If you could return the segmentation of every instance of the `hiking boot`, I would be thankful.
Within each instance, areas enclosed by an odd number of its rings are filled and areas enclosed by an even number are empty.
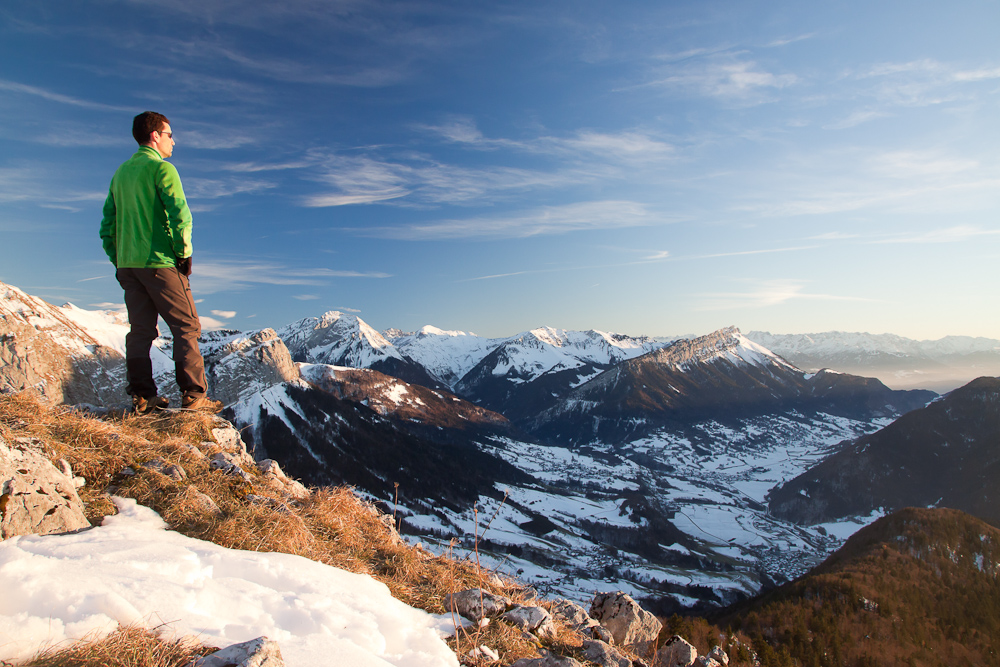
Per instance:
[[[215,400],[205,396],[200,396],[196,397],[185,395],[182,401],[182,408],[188,410],[194,410],[214,414],[219,412],[223,409],[223,405],[221,401]]]
[[[147,415],[154,411],[164,409],[169,406],[169,398],[157,396],[149,397],[144,397],[137,395],[133,395],[133,411],[138,414]]]

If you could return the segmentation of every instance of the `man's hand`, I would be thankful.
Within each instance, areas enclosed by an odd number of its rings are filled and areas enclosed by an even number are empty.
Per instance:
[[[179,272],[185,276],[190,276],[192,271],[192,257],[190,256],[185,258],[179,259],[176,266]]]

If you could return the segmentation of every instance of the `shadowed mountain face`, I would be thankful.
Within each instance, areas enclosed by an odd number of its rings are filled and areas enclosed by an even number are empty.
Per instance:
[[[769,494],[770,510],[778,516],[801,523],[812,524],[852,515],[864,514],[881,507],[891,510],[907,506],[933,506],[957,508],[1000,527],[1000,378],[980,378],[921,409],[910,412],[876,433],[865,436]]]
[[[705,420],[728,421],[765,414],[794,412],[812,414],[820,412],[862,420],[892,416],[923,405],[936,395],[929,391],[902,392],[890,390],[877,380],[827,372],[809,375],[742,336],[736,328],[728,328],[697,339],[678,341],[663,349],[624,362],[569,393],[567,398],[529,421],[525,426],[537,434],[557,441],[584,442],[595,439],[607,442],[618,442],[642,436],[658,428],[679,426]]]
[[[805,576],[749,601],[735,605],[714,616],[717,623],[738,629],[751,637],[764,665],[924,665],[930,667],[958,665],[999,665],[1000,657],[1000,530],[957,510],[908,508],[883,518],[857,532],[839,550]]]

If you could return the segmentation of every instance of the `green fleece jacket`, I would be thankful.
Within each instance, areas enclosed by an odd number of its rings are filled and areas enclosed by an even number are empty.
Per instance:
[[[160,268],[176,266],[178,260],[192,255],[191,235],[192,219],[176,167],[164,160],[154,148],[141,145],[137,152],[114,173],[104,207],[100,233],[104,249],[112,263],[119,268]]]

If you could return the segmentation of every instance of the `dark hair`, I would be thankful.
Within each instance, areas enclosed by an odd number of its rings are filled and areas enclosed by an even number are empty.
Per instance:
[[[164,115],[150,111],[146,111],[134,117],[132,132],[134,139],[141,145],[149,143],[151,133],[160,131],[165,124],[171,123]]]

